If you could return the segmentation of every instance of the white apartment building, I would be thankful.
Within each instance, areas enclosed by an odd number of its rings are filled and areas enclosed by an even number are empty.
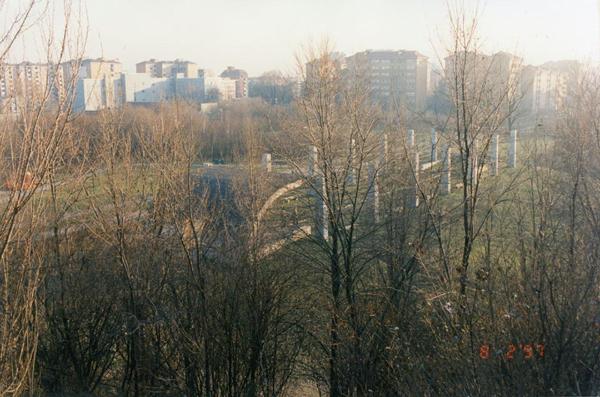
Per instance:
[[[521,103],[521,107],[525,112],[538,115],[557,111],[566,95],[567,87],[567,77],[565,73],[547,68],[536,66],[528,66],[523,69],[521,86],[523,97]]]
[[[455,68],[458,72],[459,85],[464,77],[466,85],[475,90],[480,90],[483,83],[488,89],[489,93],[495,96],[505,95],[508,90],[515,91],[511,88],[518,87],[521,72],[523,60],[518,56],[505,52],[500,52],[490,55],[477,52],[469,52],[465,53],[454,54],[445,58],[445,73],[447,78],[452,82],[455,72]]]
[[[204,83],[204,100],[208,102],[214,102],[231,100],[236,98],[236,81],[232,79],[216,76],[211,70],[200,70],[199,75]]]
[[[0,65],[0,100],[3,112],[17,113],[21,109],[39,104],[43,96],[50,87],[49,86],[52,82],[52,77],[54,73],[54,69],[51,65],[38,63],[23,62],[18,64],[4,64]]]
[[[193,102],[201,102],[205,100],[205,81],[203,77],[189,78],[183,77],[183,74],[179,74],[176,78],[172,79],[173,85],[173,98]]]
[[[145,73],[127,73],[121,75],[121,86],[124,103],[139,103],[143,104],[158,103],[176,99],[197,102],[202,102],[204,99],[204,78],[185,78],[182,73],[173,78],[159,77],[153,77],[149,74]]]
[[[576,61],[571,61],[566,60],[560,61],[548,62],[539,66],[527,66],[523,71],[521,85],[521,90],[522,96],[521,107],[526,114],[536,119],[553,118],[556,114],[568,101],[576,92],[579,86],[582,73],[582,64]]]
[[[79,71],[79,77],[76,88],[73,106],[73,111],[97,111],[103,109],[119,107],[122,103],[122,95],[120,90],[122,69],[121,62],[99,58],[97,59],[87,59],[82,61]]]
[[[136,64],[136,73],[148,73],[151,77],[162,78],[171,78],[175,77],[179,74],[183,74],[183,77],[188,78],[194,78],[198,77],[198,67],[195,63],[178,59],[171,61],[158,61],[155,59],[149,59],[151,60],[141,62]]]
[[[58,65],[26,63],[0,65],[0,103],[3,107],[3,111],[15,113],[24,106],[29,104],[33,105],[47,89],[51,90],[49,103],[58,103],[68,95],[72,95],[74,112],[95,111],[119,107],[127,103],[136,103],[149,104],[178,99],[196,102],[228,100],[247,95],[247,74],[241,70],[230,68],[225,72],[233,78],[216,76],[210,72],[199,72],[195,63],[178,60],[170,62],[152,60],[139,63],[136,68],[143,71],[138,73],[123,73],[121,62],[99,58],[83,60],[79,63],[75,61],[64,62]]]
[[[228,78],[234,80],[236,85],[236,89],[235,98],[248,98],[248,76],[247,72],[241,69],[237,69],[229,65],[226,70],[221,73],[220,77],[224,78]]]
[[[170,83],[169,79],[153,77],[149,74],[145,73],[125,73],[121,75],[121,86],[123,98],[123,103],[156,103],[170,99],[171,94]]]

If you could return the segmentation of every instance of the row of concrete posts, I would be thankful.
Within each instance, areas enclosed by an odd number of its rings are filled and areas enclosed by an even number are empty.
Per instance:
[[[413,171],[415,187],[415,191],[418,193],[418,180],[419,170],[432,168],[434,164],[438,162],[438,146],[439,144],[437,130],[431,129],[431,158],[430,163],[421,166],[419,160],[419,154],[416,149],[415,140],[415,134],[414,130],[407,130],[406,144]],[[449,194],[452,189],[452,146],[447,142],[444,147],[441,160],[442,164],[440,183],[442,193]],[[489,148],[488,166],[490,175],[494,176],[499,175],[499,135],[495,133],[491,140]],[[508,168],[517,168],[518,130],[511,130],[508,148]],[[477,182],[479,166],[478,165],[477,146],[475,141],[472,145],[472,151],[470,161],[467,168],[467,173],[473,184]],[[417,193],[412,204],[417,207],[419,203],[419,198]]]
[[[452,147],[449,143],[445,143],[441,151],[442,155],[438,156],[439,142],[438,132],[433,127],[431,131],[430,163],[420,164],[420,155],[417,149],[415,131],[411,129],[407,130],[406,143],[406,150],[412,171],[412,183],[414,187],[410,192],[409,206],[415,208],[419,206],[421,193],[419,187],[419,175],[423,170],[432,169],[435,164],[441,163],[440,191],[444,194],[449,194],[452,190]],[[325,176],[318,170],[318,148],[310,145],[307,177],[311,184],[311,194],[314,198],[315,208],[315,224],[319,237],[328,240],[328,210],[326,200]],[[388,162],[388,143],[387,134],[382,134],[380,147],[378,168],[374,163],[367,164],[368,175],[367,184],[369,190],[367,191],[368,207],[373,214],[374,222],[379,223],[379,199],[380,195],[378,177]],[[495,133],[490,142],[488,156],[488,167],[490,175],[495,176],[499,175],[499,135]],[[517,152],[518,130],[511,130],[508,145],[508,168],[517,168]],[[350,163],[347,182],[355,183],[357,178],[355,160],[357,147],[353,138],[350,143]],[[472,183],[476,183],[478,176],[478,162],[476,146],[474,142],[472,149],[471,161],[468,165],[468,174],[471,179]],[[260,166],[266,171],[271,173],[272,167],[272,159],[270,153],[263,153]]]

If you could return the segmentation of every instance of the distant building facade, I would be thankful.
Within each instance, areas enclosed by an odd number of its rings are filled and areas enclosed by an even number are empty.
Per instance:
[[[445,82],[444,87],[446,96],[449,100],[449,110],[455,105],[454,100],[456,91],[465,91],[464,96],[490,108],[495,108],[504,114],[504,121],[507,129],[515,129],[517,119],[523,116],[519,108],[520,98],[520,83],[523,67],[523,59],[517,56],[506,52],[500,52],[490,55],[475,51],[457,52],[445,58]],[[457,96],[462,99],[462,93]]]
[[[145,73],[127,73],[121,75],[121,82],[123,101],[125,103],[143,103],[141,104],[157,103],[163,101],[168,100],[170,96],[170,79],[153,77],[149,74]]]
[[[248,88],[248,75],[246,71],[229,66],[226,70],[221,73],[220,78],[227,78],[235,81],[235,98],[247,98],[249,95]]]
[[[73,108],[74,111],[98,111],[104,109],[116,108],[122,105],[122,93],[121,82],[122,66],[120,61],[99,59],[86,59],[82,61],[78,71],[79,75],[76,87]]]
[[[136,73],[146,73],[155,78],[173,78],[180,74],[185,78],[194,78],[198,77],[198,65],[192,62],[177,59],[173,61],[158,61],[154,59],[149,59],[151,60],[141,62],[136,64]]]
[[[368,50],[352,55],[346,59],[347,66],[360,76],[367,79],[373,99],[385,107],[403,105],[414,111],[420,111],[425,109],[427,97],[430,90],[430,66],[427,57],[416,51],[398,50]]]
[[[561,105],[567,93],[567,80],[564,73],[541,66],[528,66],[523,69],[521,88],[523,97],[521,103],[522,109],[528,113],[540,115],[557,111]]]
[[[51,83],[52,69],[51,65],[38,63],[23,62],[16,64],[2,64],[0,67],[0,96],[3,112],[16,113],[22,108],[38,104]]]
[[[311,90],[320,86],[323,80],[338,78],[342,78],[344,76],[346,68],[346,58],[344,54],[339,52],[332,52],[319,59],[312,60],[306,63],[303,78],[304,79],[302,91]]]
[[[485,54],[478,52],[463,52],[450,55],[445,58],[445,77],[451,82],[455,80],[455,75],[458,84],[468,84],[475,89],[479,89],[485,85],[489,92],[495,95],[502,95],[507,89],[517,87],[519,83],[523,65],[523,59],[513,54],[503,52],[499,52],[492,55]]]
[[[73,99],[73,111],[96,111],[118,107],[128,103],[150,104],[173,100],[183,100],[200,103],[224,101],[249,97],[260,97],[272,104],[290,103],[295,96],[320,87],[323,79],[339,79],[340,83],[362,78],[373,100],[386,107],[404,106],[413,111],[431,110],[429,104],[440,102],[444,106],[435,108],[449,109],[452,105],[433,100],[447,95],[452,88],[448,84],[456,67],[466,68],[474,87],[485,82],[487,92],[493,95],[500,94],[510,86],[519,88],[509,93],[509,104],[518,103],[519,111],[526,115],[549,114],[559,109],[578,87],[583,66],[577,61],[549,62],[540,66],[524,66],[520,57],[504,52],[488,55],[475,52],[459,53],[446,57],[444,69],[432,72],[428,58],[416,51],[396,50],[367,50],[348,57],[341,53],[333,52],[320,59],[308,62],[301,78],[293,79],[272,71],[251,80],[245,71],[231,66],[218,75],[208,70],[199,69],[195,63],[177,59],[173,61],[159,61],[152,59],[135,64],[137,73],[123,73],[121,62],[101,58],[55,64],[33,63],[0,64],[0,103],[2,112],[17,113],[28,106],[35,106],[43,100],[45,105],[60,104],[65,97]]]
[[[249,97],[259,97],[268,103],[275,105],[280,104],[289,104],[295,97],[301,93],[302,86],[297,79],[285,77],[279,72],[275,71],[271,71],[263,74],[259,77],[253,78],[249,80]]]
[[[236,98],[236,81],[232,79],[219,76],[216,76],[211,70],[199,70],[199,76],[204,82],[205,101],[209,102],[228,101]]]
[[[522,92],[522,102],[521,106],[527,114],[535,117],[536,119],[551,118],[572,98],[576,95],[582,74],[582,64],[576,61],[566,61],[560,61],[548,62],[538,66],[528,66],[524,68],[522,76],[521,88]]]
[[[68,61],[60,64],[36,63],[4,64],[0,65],[0,100],[3,107],[2,112],[15,113],[28,106],[38,105],[43,101],[46,106],[56,105],[68,96],[72,96],[74,111],[94,111],[102,109],[115,107],[120,105],[120,94],[119,81],[122,70],[120,62],[116,61],[100,59],[85,59],[80,62],[76,61]]]

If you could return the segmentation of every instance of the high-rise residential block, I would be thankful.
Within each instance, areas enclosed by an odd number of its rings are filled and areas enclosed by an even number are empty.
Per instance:
[[[235,81],[235,98],[244,98],[248,97],[248,75],[246,71],[229,66],[226,70],[221,73],[220,77],[230,79]]]
[[[76,86],[73,107],[74,111],[96,111],[104,109],[118,107],[122,105],[122,94],[121,79],[122,67],[119,61],[98,58],[96,59],[86,59],[81,62],[78,72],[79,79]],[[65,68],[70,67],[65,64]]]
[[[521,107],[526,114],[534,117],[538,121],[546,117],[554,117],[559,109],[575,94],[580,82],[582,65],[576,61],[556,61],[554,62],[548,62],[539,66],[528,66],[523,69],[521,80],[521,92],[522,96]]]
[[[425,108],[430,82],[430,66],[427,57],[416,51],[398,50],[367,50],[348,57],[346,62],[351,78],[366,78],[373,99],[385,107],[404,106],[409,110],[420,111]]]
[[[232,79],[219,76],[216,76],[211,70],[200,70],[198,73],[200,79],[202,79],[204,83],[204,100],[208,102],[214,102],[231,100],[236,98],[236,81]]]
[[[194,78],[198,77],[198,67],[195,63],[178,59],[171,61],[158,61],[155,59],[149,59],[151,60],[141,62],[135,65],[137,73],[148,73],[151,77],[162,78],[171,78],[180,75],[185,78]]]
[[[22,62],[17,64],[4,64],[0,65],[0,99],[3,113],[16,113],[21,109],[32,106],[39,105],[43,98],[46,94],[48,89],[54,90],[51,86],[55,68],[51,65],[39,63]]]

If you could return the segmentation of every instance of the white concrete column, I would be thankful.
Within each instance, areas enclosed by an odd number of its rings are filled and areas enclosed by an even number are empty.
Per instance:
[[[316,186],[319,192],[315,195],[316,201],[316,228],[318,231],[319,235],[324,241],[328,240],[328,211],[326,199],[327,193],[324,176],[319,176]]]
[[[441,182],[441,189],[442,193],[447,194],[451,193],[452,186],[451,185],[451,154],[452,156],[451,145],[447,144],[444,151],[443,167],[442,171]]]
[[[270,153],[264,153],[262,156],[261,163],[262,167],[267,171],[265,172],[271,172],[272,168],[272,157]]]
[[[388,138],[386,133],[384,133],[383,135],[382,133],[381,141],[379,159],[380,163],[379,164],[380,168],[383,168],[388,162]]]
[[[373,212],[373,218],[375,223],[379,223],[379,190],[378,181],[374,164],[368,163],[368,188],[369,186],[368,197],[369,206]]]
[[[413,158],[412,163],[413,173],[413,182],[414,188],[411,189],[411,196],[412,196],[410,204],[412,208],[418,207],[419,203],[419,190],[418,185],[420,165],[419,153],[415,150],[411,157]]]
[[[517,145],[518,131],[513,129],[510,133],[509,149],[508,158],[509,156],[508,166],[511,168],[516,168],[517,166]]]
[[[473,141],[469,155],[469,160],[467,168],[467,178],[471,183],[474,187],[477,183],[478,177],[478,165],[477,146],[477,142]]]
[[[318,151],[316,146],[309,146],[309,152],[308,169],[307,174],[308,178],[312,179],[314,190],[310,190],[310,195],[314,197],[315,203],[315,229],[320,237],[327,241],[328,237],[328,217],[327,204],[325,198],[327,197],[326,194],[325,178],[318,169]]]
[[[415,144],[415,132],[413,129],[409,129],[407,132],[407,146],[409,149],[414,148]]]
[[[318,154],[317,147],[315,146],[310,146],[308,156],[309,154],[307,173],[308,178],[314,177],[317,171],[318,163]]]
[[[492,138],[490,150],[491,154],[489,163],[490,169],[490,175],[494,176],[499,175],[499,135],[495,133]]]
[[[473,152],[471,156],[471,167],[472,171],[471,176],[472,185],[476,185],[478,181],[479,172],[478,163],[478,157],[477,152]]]
[[[467,178],[471,183],[473,186],[477,184],[478,175],[478,161],[476,153],[472,152],[470,155],[467,171]]]
[[[351,139],[350,148],[350,161],[348,173],[348,178],[347,180],[349,184],[353,184],[355,183],[356,173],[355,161],[356,153],[356,144],[355,139]]]
[[[431,161],[432,163],[436,161],[437,161],[437,132],[435,128],[431,128]]]

